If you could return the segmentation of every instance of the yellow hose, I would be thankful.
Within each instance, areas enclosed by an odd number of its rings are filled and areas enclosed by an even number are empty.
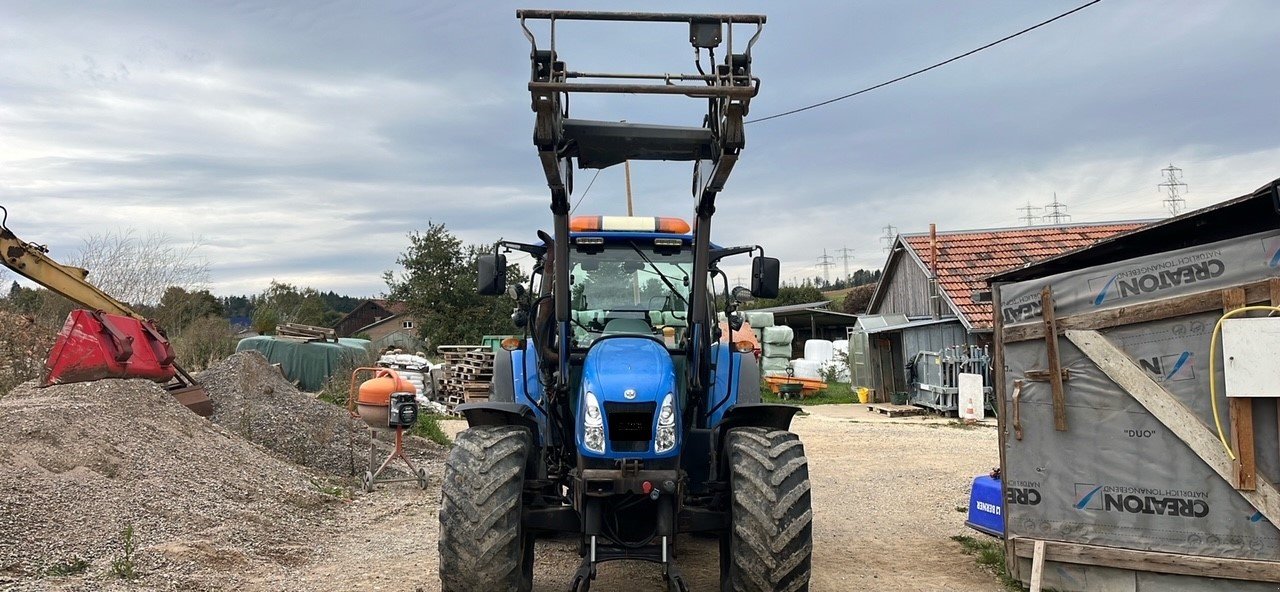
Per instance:
[[[1232,450],[1226,437],[1220,420],[1217,402],[1215,362],[1215,353],[1218,348],[1219,337],[1223,321],[1237,315],[1253,311],[1268,311],[1272,313],[1280,313],[1280,307],[1274,306],[1248,306],[1227,311],[1216,323],[1211,338],[1209,375],[1211,404],[1215,424],[1219,439],[1230,458],[1236,461],[1236,456]]]

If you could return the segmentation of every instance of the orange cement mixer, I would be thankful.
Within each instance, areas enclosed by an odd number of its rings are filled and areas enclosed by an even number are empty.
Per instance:
[[[391,394],[400,392],[416,394],[416,387],[410,382],[400,377],[396,371],[391,369],[363,367],[355,370],[352,376],[351,391],[349,395],[348,408],[353,417],[358,417],[371,427],[385,429],[389,427],[389,413]],[[358,383],[359,377],[366,372],[372,373],[373,377]]]

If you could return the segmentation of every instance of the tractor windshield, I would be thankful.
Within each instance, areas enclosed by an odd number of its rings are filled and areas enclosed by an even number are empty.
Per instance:
[[[687,312],[692,269],[692,251],[686,248],[676,251],[657,248],[639,241],[596,246],[590,250],[579,249],[571,255],[571,296],[576,347],[587,347],[601,335],[623,333],[645,334],[663,338],[671,348],[687,325]]]

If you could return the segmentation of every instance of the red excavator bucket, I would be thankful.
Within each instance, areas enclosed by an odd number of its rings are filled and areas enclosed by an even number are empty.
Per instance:
[[[167,382],[175,377],[174,353],[167,339],[152,323],[125,316],[108,314],[101,311],[73,310],[61,330],[46,362],[42,386],[89,381],[110,378],[142,378],[160,382]]]

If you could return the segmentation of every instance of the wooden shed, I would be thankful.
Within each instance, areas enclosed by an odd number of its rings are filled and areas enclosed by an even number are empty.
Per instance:
[[[869,302],[868,317],[850,333],[852,374],[866,376],[867,383],[859,384],[874,389],[879,400],[888,400],[891,393],[907,393],[912,403],[946,413],[958,410],[957,369],[986,374],[992,328],[991,302],[973,298],[975,292],[986,291],[986,279],[993,274],[1085,246],[1105,238],[1143,226],[1144,221],[903,234],[896,238],[884,268],[884,274]]]
[[[1248,305],[1280,306],[1280,180],[1250,194],[1104,240],[1095,245],[994,276],[996,367],[1005,369],[997,378],[1007,560],[1011,573],[1025,583],[1061,591],[1193,590],[1259,592],[1280,588],[1280,504],[1280,445],[1277,412],[1280,379],[1231,392],[1233,380],[1256,371],[1274,372],[1276,345],[1240,345],[1219,337],[1220,331],[1280,336],[1280,319],[1243,319],[1256,313],[1235,310]],[[1235,315],[1248,326],[1223,319]]]

